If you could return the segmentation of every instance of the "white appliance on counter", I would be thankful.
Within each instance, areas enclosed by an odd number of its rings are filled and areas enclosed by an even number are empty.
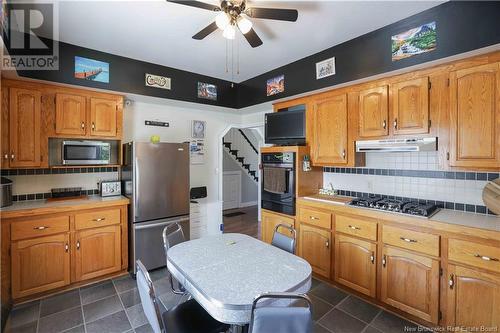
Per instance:
[[[426,138],[410,138],[375,140],[366,140],[356,141],[356,152],[408,152],[431,151],[437,151],[437,146],[438,142],[437,137],[430,137]]]

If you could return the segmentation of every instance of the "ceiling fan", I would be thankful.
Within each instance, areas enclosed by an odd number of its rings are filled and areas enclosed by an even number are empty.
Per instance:
[[[263,44],[263,42],[252,27],[252,23],[248,18],[268,19],[295,22],[298,17],[298,11],[293,9],[263,8],[247,7],[246,0],[222,0],[220,6],[214,5],[199,1],[173,0],[166,0],[169,2],[195,7],[220,13],[215,17],[215,21],[194,35],[193,39],[201,40],[208,36],[219,28],[223,31],[223,36],[228,39],[235,39],[236,28],[241,31],[245,38],[252,47],[257,47]]]

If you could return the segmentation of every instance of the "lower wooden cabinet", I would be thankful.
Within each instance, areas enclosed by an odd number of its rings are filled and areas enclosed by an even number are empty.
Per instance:
[[[39,237],[32,239],[23,240],[12,243],[12,293],[14,298],[18,298],[45,291],[65,286],[70,284],[70,263],[69,240],[69,233]]]
[[[486,328],[500,327],[500,275],[486,273],[460,266],[448,265],[448,272],[447,313],[447,321],[449,326],[457,326],[469,328],[485,327]]]
[[[286,217],[280,214],[262,210],[261,232],[261,240],[265,242],[271,244],[273,236],[276,225],[281,224],[285,224],[294,227],[295,221],[293,217]]]
[[[80,281],[119,271],[121,270],[121,234],[119,225],[98,228],[80,231],[75,234],[76,241],[75,262],[75,273],[76,281]]]
[[[340,234],[336,234],[335,239],[335,281],[345,285],[364,294],[372,297],[376,297],[376,244],[355,238],[346,236]]]
[[[429,322],[437,324],[439,316],[439,260],[419,255],[406,251],[384,246],[382,253],[381,296],[381,301]]]
[[[326,278],[330,278],[331,274],[332,250],[331,252],[332,240],[330,231],[310,226],[305,224],[301,224],[299,232],[299,256],[308,261],[312,268],[312,271]]]

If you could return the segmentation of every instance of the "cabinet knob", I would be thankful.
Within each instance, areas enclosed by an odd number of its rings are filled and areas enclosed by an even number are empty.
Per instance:
[[[8,160],[9,158],[9,156],[6,152],[4,155],[4,159]]]
[[[386,262],[387,264],[386,259],[386,255],[383,255],[382,264],[383,267],[386,267]]]
[[[325,243],[326,248],[329,248],[329,244],[330,246],[329,241],[328,239]]]
[[[83,122],[81,122],[81,128],[84,129],[85,127],[85,123]]]
[[[11,157],[11,161],[13,161],[15,158],[15,156],[13,152],[11,152],[11,156],[9,157]]]
[[[344,149],[342,153],[342,156],[345,160],[346,154],[346,150]]]
[[[397,123],[398,125],[397,119],[397,117],[394,121],[394,122],[393,126],[394,124],[394,129],[397,129]]]
[[[92,122],[91,127],[94,132],[95,130],[95,124],[96,123]]]
[[[383,129],[386,129],[387,125],[386,120],[383,120],[382,127],[383,125]]]
[[[76,246],[77,250],[81,249],[80,248],[80,243],[81,242],[77,241]]]
[[[65,245],[65,252],[68,252],[69,250],[69,246],[67,242]]]
[[[448,288],[453,289],[454,283],[454,275],[452,274],[450,274],[449,281],[448,280],[449,286],[450,287]]]
[[[375,262],[375,255],[373,251],[372,252],[370,258],[371,263],[374,264]]]

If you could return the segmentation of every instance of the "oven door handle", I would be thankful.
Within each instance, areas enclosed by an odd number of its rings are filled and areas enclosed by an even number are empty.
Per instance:
[[[285,168],[290,171],[293,171],[293,165],[289,164],[277,163],[262,163],[262,166],[263,168],[268,167],[281,168]]]

